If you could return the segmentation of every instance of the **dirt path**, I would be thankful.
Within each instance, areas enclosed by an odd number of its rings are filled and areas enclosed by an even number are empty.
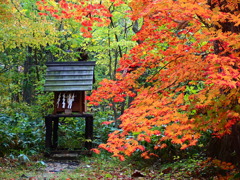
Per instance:
[[[45,162],[46,166],[45,171],[48,172],[60,172],[64,170],[71,170],[75,169],[80,166],[80,161],[75,161],[65,160],[63,161],[47,161]]]
[[[48,161],[44,161],[45,167],[40,168],[39,170],[33,173],[29,172],[31,173],[22,174],[20,178],[20,180],[45,180],[54,179],[58,179],[59,175],[59,174],[64,173],[68,174],[68,172],[70,172],[80,167],[81,166],[86,166],[86,168],[91,167],[80,163],[80,161],[74,160],[46,160]]]

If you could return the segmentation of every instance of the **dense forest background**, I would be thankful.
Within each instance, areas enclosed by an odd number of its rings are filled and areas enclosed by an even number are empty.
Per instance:
[[[239,70],[239,23],[239,1],[210,0],[188,1],[114,1],[109,0],[99,1],[79,1],[75,0],[67,1],[5,0],[0,0],[0,97],[0,157],[28,157],[44,152],[44,137],[45,133],[44,116],[53,113],[53,94],[44,92],[46,62],[91,61],[96,61],[94,91],[88,93],[89,97],[88,112],[94,114],[94,151],[99,153],[98,147],[106,150],[121,160],[128,158],[144,158],[154,161],[169,162],[183,158],[205,158],[210,157],[239,166],[240,158],[240,138],[239,115],[240,111]],[[77,120],[68,118],[58,134],[62,137],[59,141],[61,147],[74,148],[84,143],[84,124]]]
[[[1,156],[35,153],[43,150],[44,146],[44,116],[53,113],[53,93],[47,93],[43,91],[43,88],[45,80],[46,62],[67,61],[79,61],[83,60],[96,61],[94,90],[96,89],[99,83],[103,78],[114,79],[119,59],[133,47],[137,43],[131,40],[134,34],[133,27],[137,28],[137,24],[133,22],[125,15],[125,11],[130,10],[127,5],[116,7],[110,1],[106,4],[113,15],[110,19],[110,26],[93,27],[92,34],[92,38],[84,38],[81,29],[81,24],[73,19],[66,19],[58,20],[50,16],[43,16],[40,9],[37,5],[35,0],[29,1],[24,1],[2,1],[0,6],[1,28],[1,41],[0,45],[1,53],[0,63],[1,83],[0,91],[1,95],[0,99],[1,119]],[[119,111],[108,106],[88,107],[88,110],[96,114],[96,125],[95,129],[99,129],[100,123],[114,117],[115,119],[120,115]],[[68,144],[68,142],[76,138],[82,140],[81,133],[83,136],[84,125],[71,122],[72,126],[67,127],[63,127],[64,131],[70,131],[66,138],[72,138],[62,140],[62,143]],[[106,139],[108,133],[112,127],[103,127],[95,135]],[[75,132],[71,133],[73,127],[77,128]]]

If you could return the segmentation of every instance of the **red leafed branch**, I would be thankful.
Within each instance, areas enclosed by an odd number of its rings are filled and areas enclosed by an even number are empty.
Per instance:
[[[102,5],[100,4],[92,4],[91,2],[87,1],[81,1],[78,3],[72,3],[65,0],[60,0],[58,3],[50,0],[42,0],[37,2],[38,8],[41,12],[38,14],[43,15],[49,15],[57,19],[58,20],[67,19],[71,19],[71,18],[78,22],[82,25],[81,30],[82,33],[83,31],[83,37],[84,37],[88,38],[92,36],[90,30],[91,32],[92,28],[93,25],[100,26],[105,26],[109,24],[110,22],[109,17],[111,17],[112,16],[108,9]]]

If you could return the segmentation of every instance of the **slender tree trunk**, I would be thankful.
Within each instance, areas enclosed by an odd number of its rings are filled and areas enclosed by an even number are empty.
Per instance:
[[[112,106],[114,114],[115,128],[118,128],[120,123],[118,119],[119,117],[119,116],[116,103],[114,102],[112,102]]]
[[[39,66],[37,54],[37,49],[34,49],[34,55],[35,65],[36,77],[37,81],[40,81],[40,75]]]
[[[32,52],[32,48],[30,47],[28,47],[28,54],[26,58],[26,60],[24,64],[24,74],[23,91],[23,101],[28,102],[26,103],[31,104],[32,100],[32,95],[33,91],[32,80],[30,75],[31,71],[31,69],[33,61]]]
[[[111,30],[108,30],[108,44],[109,48],[108,52],[109,58],[109,64],[108,65],[109,69],[109,73],[110,79],[113,79],[112,72],[112,59],[110,46],[111,46],[110,32],[109,31]]]
[[[20,102],[20,93],[18,92],[14,93],[13,94],[12,92],[11,97],[12,102]],[[19,78],[17,77],[15,77],[12,82],[14,84],[20,85],[19,84]],[[17,75],[19,72],[19,70],[17,66],[14,71],[15,71],[14,74],[16,73]]]

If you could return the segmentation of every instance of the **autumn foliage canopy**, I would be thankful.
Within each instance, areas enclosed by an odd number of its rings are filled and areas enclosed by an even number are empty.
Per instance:
[[[240,2],[236,0],[134,0],[127,2],[133,11],[126,12],[132,21],[142,21],[142,27],[133,39],[141,42],[120,60],[116,80],[109,80],[105,79],[100,83],[100,87],[88,98],[91,104],[96,105],[103,102],[121,103],[131,97],[135,98],[120,117],[120,129],[110,134],[107,143],[99,146],[122,160],[136,151],[142,151],[142,157],[149,158],[151,154],[142,142],[151,142],[154,136],[155,149],[165,148],[168,142],[180,145],[182,150],[195,145],[204,132],[211,132],[213,136],[221,137],[230,132],[233,125],[239,123],[240,117],[240,44]],[[103,20],[106,26],[110,15],[103,5],[86,5],[87,1],[83,1],[84,6],[70,4],[66,5],[64,0],[59,2],[67,11],[59,13],[46,8],[42,0],[39,7],[51,12],[57,18],[64,18],[73,17],[82,24],[82,31],[85,37],[90,37],[91,25],[96,22],[101,24]],[[123,1],[112,1],[119,6]]]

